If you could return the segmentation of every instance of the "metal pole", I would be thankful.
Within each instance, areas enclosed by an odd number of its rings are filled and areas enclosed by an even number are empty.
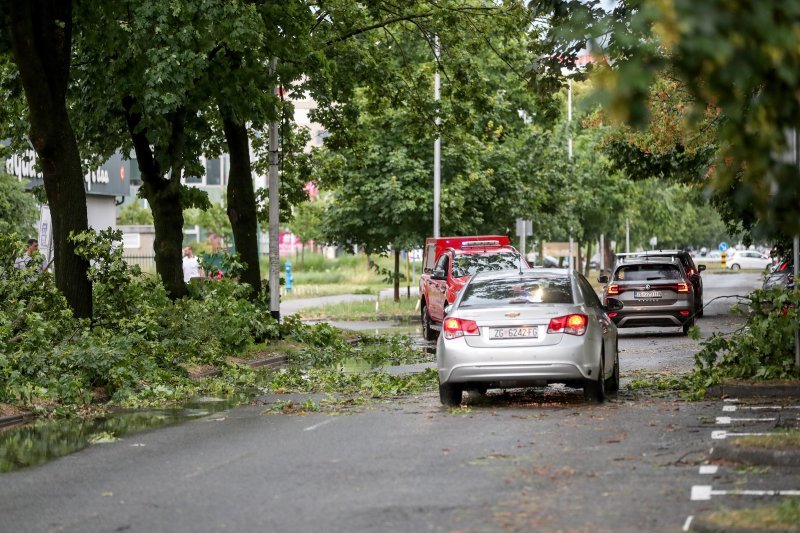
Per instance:
[[[440,124],[440,118],[437,113],[435,120],[437,128],[437,136],[434,143],[434,198],[433,215],[434,221],[433,236],[437,238],[440,237],[440,205],[441,183],[441,173],[440,169],[441,163],[441,139],[438,133],[438,127]],[[434,88],[434,100],[438,102],[440,99],[440,79],[438,71],[439,49],[439,45],[438,36],[434,36],[435,65]]]
[[[573,154],[572,133],[571,129],[572,115],[572,82],[571,77],[568,81],[568,156],[571,161]]]
[[[794,237],[793,248],[794,279],[795,286],[795,290],[797,290],[798,276],[798,271],[799,267],[798,262],[798,257],[800,254],[800,236],[797,235]],[[795,329],[795,359],[796,367],[800,370],[800,329]]]
[[[630,253],[630,227],[629,220],[630,219],[626,218],[626,246],[625,251],[626,253]]]
[[[604,234],[601,234],[600,237],[599,249],[600,261],[599,266],[600,264],[600,271],[601,275],[604,272],[605,268],[605,264],[604,241]]]
[[[269,146],[269,213],[269,274],[270,308],[271,314],[276,320],[280,320],[280,307],[279,234],[279,184],[278,167],[279,131],[277,118],[270,123],[268,136]],[[275,76],[277,68],[277,58],[272,58],[269,70],[271,75]],[[278,87],[276,82],[276,93]]]
[[[569,264],[568,270],[571,272],[573,269],[573,238],[571,234],[570,233],[569,242],[569,250],[568,252],[569,256],[568,260]]]

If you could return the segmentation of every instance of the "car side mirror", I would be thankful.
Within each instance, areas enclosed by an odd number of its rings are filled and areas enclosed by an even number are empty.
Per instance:
[[[699,264],[701,265],[698,265],[698,272],[702,272],[706,270],[707,266],[703,264]]]
[[[623,309],[624,305],[622,301],[618,299],[614,298],[608,298],[606,303],[602,308],[607,312],[617,312]]]
[[[597,278],[597,279],[599,283],[605,284],[609,282],[609,276],[607,275],[602,275]]]
[[[435,280],[446,280],[446,274],[445,270],[441,269],[434,269],[431,275],[431,278]]]

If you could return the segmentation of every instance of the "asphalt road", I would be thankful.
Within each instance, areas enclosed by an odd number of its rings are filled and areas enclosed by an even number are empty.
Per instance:
[[[0,531],[304,531],[680,531],[686,519],[705,505],[690,501],[690,488],[699,483],[698,468],[711,447],[709,422],[719,410],[719,401],[686,403],[675,397],[648,397],[627,391],[601,406],[583,403],[581,391],[551,387],[469,400],[465,409],[444,409],[433,392],[333,415],[317,413],[306,415],[265,414],[263,405],[245,406],[181,424],[98,445],[40,466],[0,475]],[[623,375],[652,370],[687,371],[697,344],[671,331],[624,334],[620,340]],[[753,274],[706,276],[706,294],[743,293],[758,281]],[[737,326],[721,304],[699,322],[704,334]]]

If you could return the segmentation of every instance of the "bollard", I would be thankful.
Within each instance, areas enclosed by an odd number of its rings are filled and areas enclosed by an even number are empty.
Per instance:
[[[285,274],[286,272],[285,281],[285,287],[287,293],[291,293],[293,285],[293,275],[291,269],[291,263],[288,259],[285,264]]]
[[[721,252],[721,266],[723,269],[726,268],[726,257],[727,255],[725,251]]]

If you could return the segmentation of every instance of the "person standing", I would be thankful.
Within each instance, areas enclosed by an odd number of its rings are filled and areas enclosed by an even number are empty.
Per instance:
[[[183,255],[182,262],[184,282],[187,283],[194,277],[203,277],[202,270],[200,267],[198,258],[193,255],[193,251],[190,246],[186,246],[183,250]]]
[[[32,238],[27,241],[28,246],[23,256],[16,259],[13,266],[18,269],[27,269],[34,255],[38,253],[39,247],[38,240]],[[38,268],[39,272],[46,272],[48,265],[47,261],[40,253],[41,262]]]

